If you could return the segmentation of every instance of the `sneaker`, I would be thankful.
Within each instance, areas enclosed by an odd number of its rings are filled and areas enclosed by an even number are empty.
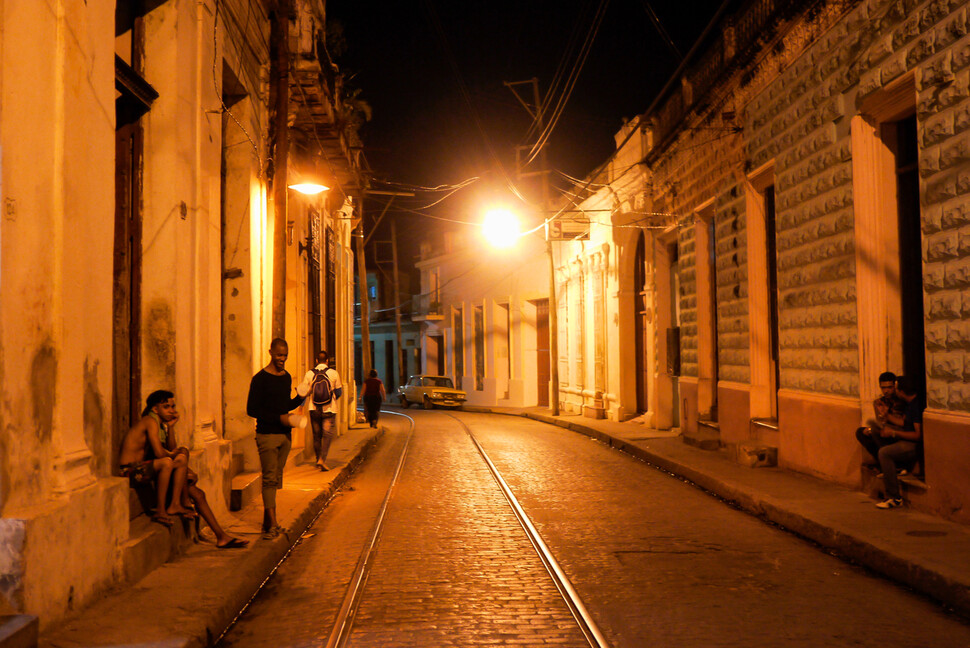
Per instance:
[[[901,476],[906,476],[910,474],[909,470],[904,468],[898,471],[898,475]]]
[[[274,539],[280,535],[282,531],[281,527],[277,525],[277,526],[271,528],[263,531],[261,537],[268,540]]]
[[[876,507],[882,509],[889,509],[901,507],[903,506],[903,500],[900,498],[890,498],[876,504]]]

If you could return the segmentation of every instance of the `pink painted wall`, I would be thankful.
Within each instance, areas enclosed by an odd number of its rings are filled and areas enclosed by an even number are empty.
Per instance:
[[[750,436],[750,414],[749,391],[748,386],[718,386],[718,416],[721,441],[725,444],[737,444],[747,440]]]
[[[933,512],[947,518],[970,524],[970,480],[967,467],[970,459],[970,418],[929,411],[924,414],[924,434],[925,478],[928,486],[926,504]]]
[[[820,476],[849,486],[858,487],[860,482],[861,447],[855,437],[855,429],[860,425],[860,411],[858,402],[853,399],[836,397],[820,397],[802,393],[782,391],[778,393],[779,429],[779,466]]]

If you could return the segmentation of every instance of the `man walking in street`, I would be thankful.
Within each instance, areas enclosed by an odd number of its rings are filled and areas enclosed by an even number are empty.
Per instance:
[[[303,397],[309,396],[308,410],[313,438],[313,444],[316,457],[316,465],[320,471],[328,471],[325,462],[333,436],[338,408],[337,401],[342,395],[342,385],[338,372],[329,366],[329,356],[328,351],[322,350],[317,353],[317,365],[307,372],[296,392]]]
[[[276,510],[276,496],[283,483],[283,471],[291,446],[291,427],[286,415],[304,402],[303,396],[291,397],[292,379],[284,367],[288,356],[288,346],[285,340],[276,337],[269,348],[270,362],[252,378],[247,403],[247,414],[256,420],[256,442],[262,470],[262,495],[264,510],[262,529],[264,539],[273,539],[283,532],[277,521]]]

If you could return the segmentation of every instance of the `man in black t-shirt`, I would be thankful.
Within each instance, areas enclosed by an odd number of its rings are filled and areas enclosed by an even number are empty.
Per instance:
[[[291,428],[286,418],[288,413],[303,403],[304,398],[300,396],[291,397],[292,381],[290,374],[284,368],[288,355],[288,346],[285,340],[277,338],[272,341],[269,351],[271,362],[252,377],[247,404],[247,414],[256,419],[256,442],[262,470],[262,496],[264,507],[262,530],[264,539],[273,539],[282,532],[276,518],[276,493],[282,487],[283,471],[291,446]]]
[[[896,393],[895,386],[897,377],[894,373],[887,371],[879,375],[879,385],[881,392],[881,396],[873,401],[873,410],[876,418],[868,420],[866,426],[858,428],[856,432],[857,439],[878,465],[878,452],[881,447],[892,442],[888,437],[884,438],[882,434],[883,429],[896,430],[902,429],[906,402]]]
[[[877,508],[888,509],[903,506],[896,467],[909,465],[919,459],[922,443],[922,416],[925,406],[918,394],[913,380],[905,376],[899,376],[896,381],[896,392],[906,403],[901,427],[884,426],[879,432],[883,444],[878,451],[878,458],[885,480],[885,494],[887,499],[877,504]]]

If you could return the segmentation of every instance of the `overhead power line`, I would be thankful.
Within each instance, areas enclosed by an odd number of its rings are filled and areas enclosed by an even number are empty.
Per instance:
[[[586,38],[552,111],[530,152],[524,164],[527,165],[535,159],[547,143],[563,112],[587,59],[606,12],[610,0],[601,0],[590,26]],[[551,103],[551,98],[547,92],[547,98],[543,100],[543,104],[539,109],[539,118],[535,121],[544,122],[545,113]]]

